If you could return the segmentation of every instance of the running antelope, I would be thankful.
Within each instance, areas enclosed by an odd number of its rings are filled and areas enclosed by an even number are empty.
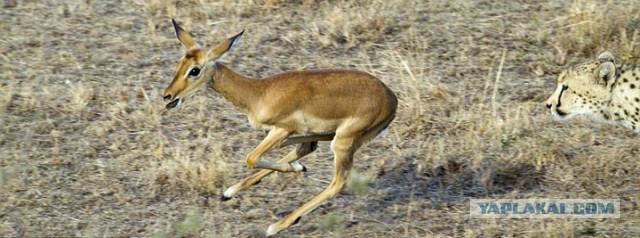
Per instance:
[[[249,188],[274,171],[285,172],[303,172],[307,169],[297,160],[315,150],[319,141],[331,141],[331,148],[335,156],[334,161],[335,169],[333,178],[329,186],[321,193],[302,206],[279,221],[269,226],[266,232],[267,236],[273,235],[299,221],[302,216],[310,212],[342,189],[353,165],[352,158],[357,149],[383,131],[395,117],[397,105],[397,98],[387,86],[370,74],[351,70],[316,70],[287,72],[262,79],[249,78],[236,73],[219,62],[224,56],[236,46],[244,31],[220,43],[208,51],[199,48],[188,32],[172,20],[177,38],[187,48],[186,53],[179,61],[174,79],[163,92],[164,99],[168,101],[167,109],[179,107],[192,95],[197,91],[204,88],[211,88],[241,109],[247,116],[249,121],[254,127],[263,128],[269,131],[264,139],[245,159],[249,169],[257,168],[261,170],[229,188],[222,194],[221,201],[229,200],[238,192]],[[281,146],[297,145],[291,152],[277,162],[260,161],[263,155],[275,147]]]

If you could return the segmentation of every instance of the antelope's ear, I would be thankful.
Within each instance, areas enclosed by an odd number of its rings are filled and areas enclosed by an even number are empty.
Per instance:
[[[608,51],[604,51],[606,52],[602,52],[596,59],[602,62],[608,61],[609,62],[614,63],[615,59],[614,55],[610,52]]]
[[[196,44],[195,42],[189,33],[179,26],[174,19],[171,19],[175,32],[176,35],[179,40],[187,49],[191,49],[196,48]]]
[[[226,56],[226,54],[232,50],[237,44],[238,43],[240,38],[243,35],[244,31],[243,29],[241,32],[234,36],[220,43],[211,49],[208,53],[208,59],[210,62],[214,62],[219,60]]]

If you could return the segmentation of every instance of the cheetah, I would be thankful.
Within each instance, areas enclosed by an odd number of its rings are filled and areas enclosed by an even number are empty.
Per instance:
[[[573,66],[565,70],[559,75],[556,89],[546,102],[546,106],[555,119],[562,121],[570,119],[577,115],[583,115],[592,120],[597,122],[614,124],[626,127],[640,134],[640,68],[635,65],[616,65],[614,55],[609,52],[602,52],[595,60]]]

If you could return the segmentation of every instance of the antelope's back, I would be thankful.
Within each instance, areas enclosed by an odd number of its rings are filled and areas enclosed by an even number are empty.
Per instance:
[[[383,83],[375,77],[365,72],[350,70],[313,70],[309,71],[298,71],[288,72],[264,79],[269,85],[265,93],[269,94],[267,98],[280,102],[280,105],[287,105],[297,109],[302,109],[316,117],[325,118],[341,118],[359,115],[367,115],[394,114],[397,106],[397,99],[394,93]]]

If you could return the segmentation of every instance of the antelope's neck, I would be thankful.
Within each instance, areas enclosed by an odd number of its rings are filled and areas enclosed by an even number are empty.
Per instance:
[[[235,105],[239,107],[246,112],[251,111],[253,106],[256,104],[263,92],[263,81],[249,78],[236,73],[220,63],[216,63],[213,76],[212,75],[213,89],[218,92],[224,97]]]

